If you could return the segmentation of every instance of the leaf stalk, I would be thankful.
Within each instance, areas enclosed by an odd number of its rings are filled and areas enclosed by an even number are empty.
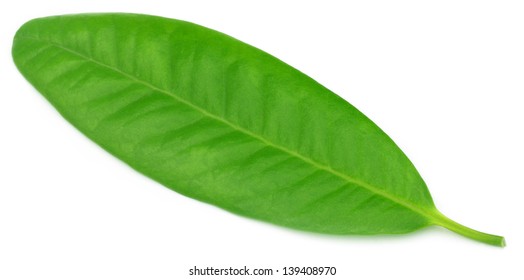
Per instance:
[[[437,211],[438,212],[435,216],[435,223],[449,230],[471,239],[479,241],[487,244],[501,247],[505,247],[506,243],[504,237],[485,233],[475,230],[460,224],[450,219],[441,213]]]

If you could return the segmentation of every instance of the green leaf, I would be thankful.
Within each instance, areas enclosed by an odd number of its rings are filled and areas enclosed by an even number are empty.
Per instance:
[[[22,26],[15,36],[12,53],[14,60],[21,73],[70,122],[93,141],[143,174],[182,194],[241,215],[297,229],[332,234],[385,234],[410,232],[431,225],[439,225],[466,236],[486,243],[503,246],[504,238],[475,231],[449,220],[436,209],[424,182],[410,161],[386,134],[353,106],[312,79],[272,56],[226,35],[188,22],[144,15],[124,14],[84,14],[51,17],[32,20]]]

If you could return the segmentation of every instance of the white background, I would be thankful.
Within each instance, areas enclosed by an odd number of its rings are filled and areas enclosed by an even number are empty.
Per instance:
[[[0,19],[0,279],[233,279],[229,277],[189,277],[188,270],[194,266],[280,268],[284,266],[336,266],[338,275],[306,278],[317,279],[524,279],[524,193],[523,189],[524,159],[524,9],[522,1],[330,1],[307,2],[299,1],[19,1],[1,1]],[[224,32],[270,53],[299,69],[342,96],[366,114],[388,133],[408,155],[424,177],[439,209],[448,216],[475,229],[506,236],[508,246],[502,249],[472,241],[440,228],[429,228],[409,235],[370,237],[335,237],[295,231],[243,218],[182,196],[142,176],[89,141],[64,120],[20,75],[13,64],[10,52],[12,37],[19,26],[32,18],[58,14],[109,11],[146,13],[187,20]],[[267,277],[233,277],[237,279],[289,279],[294,277]]]

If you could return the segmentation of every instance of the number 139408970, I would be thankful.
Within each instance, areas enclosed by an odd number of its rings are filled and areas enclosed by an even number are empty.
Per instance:
[[[331,267],[325,266],[327,267],[284,267],[283,270],[283,275],[335,275],[336,273],[336,269],[335,267]]]

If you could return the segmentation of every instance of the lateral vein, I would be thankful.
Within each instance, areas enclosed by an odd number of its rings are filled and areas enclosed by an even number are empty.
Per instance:
[[[111,66],[57,43],[48,40],[26,36],[19,36],[15,39],[25,39],[38,41],[55,47],[105,68],[115,72],[135,82],[143,85],[153,90],[167,95],[199,112],[205,116],[223,123],[242,133],[258,140],[266,145],[282,151],[291,155],[317,168],[332,174],[348,182],[356,185],[394,202],[435,222],[441,220],[437,214],[419,207],[401,198],[392,195],[376,187],[334,169],[328,165],[320,163],[295,151],[274,143],[267,139],[227,120],[208,111],[177,95],[176,94],[160,88],[148,82],[138,78],[119,69]]]

